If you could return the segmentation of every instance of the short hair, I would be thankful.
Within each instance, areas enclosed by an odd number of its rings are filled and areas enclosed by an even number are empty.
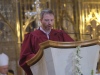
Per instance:
[[[8,72],[12,74],[14,74],[14,71],[11,69],[9,69]]]
[[[40,14],[40,18],[42,19],[45,13],[46,14],[50,14],[54,15],[54,12],[50,9],[44,9],[46,10],[42,10]]]

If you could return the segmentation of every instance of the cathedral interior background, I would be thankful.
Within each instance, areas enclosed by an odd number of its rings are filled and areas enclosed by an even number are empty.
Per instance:
[[[37,0],[0,0],[0,53],[4,52],[5,53],[9,56],[10,60],[10,69],[14,70],[15,75],[24,75],[24,73],[20,67],[19,67],[18,63],[20,51],[20,47],[22,42],[24,38],[24,34],[25,34],[28,32],[30,32],[37,28],[39,25],[39,14],[42,9],[49,8],[53,10],[55,14],[55,23],[54,28],[56,29],[60,29],[66,31],[74,40],[78,41],[82,41],[91,39],[100,38],[100,0],[39,0],[41,1]],[[37,15],[36,13],[37,11]],[[100,66],[99,64],[98,66]]]

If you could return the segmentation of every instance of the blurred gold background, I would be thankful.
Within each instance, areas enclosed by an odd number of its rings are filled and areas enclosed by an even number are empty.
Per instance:
[[[39,21],[39,13],[42,9],[49,8],[53,10],[55,14],[55,23],[54,28],[56,29],[60,29],[66,31],[74,40],[79,41],[89,40],[91,39],[100,38],[100,0],[39,0],[41,1],[35,0],[0,0],[0,49],[0,53],[4,52],[5,53],[10,57],[10,69],[13,69],[15,73],[15,75],[24,75],[24,73],[21,69],[18,64],[20,50],[21,42],[22,42],[24,38],[24,34],[25,34],[34,30],[39,27],[38,19]],[[37,7],[39,3],[39,12],[36,8],[36,5]],[[38,17],[36,17],[35,12],[38,11]],[[98,66],[100,67],[99,63]]]

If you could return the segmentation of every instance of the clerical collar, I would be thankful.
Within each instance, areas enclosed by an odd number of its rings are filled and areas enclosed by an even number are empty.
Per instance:
[[[44,32],[45,34],[49,34],[51,30],[47,32],[42,29],[44,28],[40,27],[40,30]]]
[[[39,29],[44,32],[47,36],[48,40],[49,39],[49,35],[51,30],[47,32],[42,29],[44,28],[40,27]]]

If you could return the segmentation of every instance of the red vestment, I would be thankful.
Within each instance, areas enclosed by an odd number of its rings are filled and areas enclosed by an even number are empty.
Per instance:
[[[36,30],[36,31],[29,33],[26,35],[22,45],[20,56],[19,64],[24,70],[27,74],[28,75],[32,75],[32,73],[29,66],[26,64],[26,61],[33,57],[37,52],[39,49],[39,44],[43,42],[48,40],[48,39],[45,33],[40,30]],[[55,41],[68,42],[74,41],[68,34],[61,30],[56,30],[52,29],[49,35],[49,40]]]

